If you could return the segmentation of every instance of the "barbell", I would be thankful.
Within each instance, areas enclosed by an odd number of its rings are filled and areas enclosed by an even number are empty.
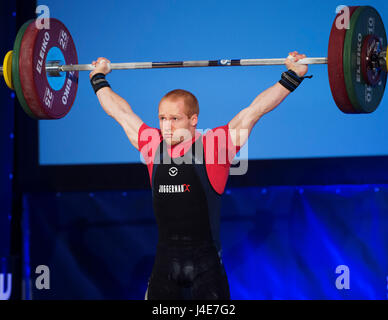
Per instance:
[[[59,119],[64,117],[70,110],[74,102],[78,86],[79,71],[91,71],[95,67],[90,64],[78,64],[76,47],[69,31],[62,22],[54,18],[50,18],[50,29],[39,29],[34,20],[27,21],[18,31],[14,44],[13,50],[6,54],[3,64],[0,68],[0,72],[9,88],[15,90],[17,98],[25,112],[34,119]],[[387,79],[387,61],[388,55],[386,34],[383,22],[379,14],[373,7],[367,6],[348,6],[350,19],[348,28],[340,27],[344,25],[341,12],[335,17],[330,34],[327,57],[313,58],[307,58],[297,61],[302,64],[327,64],[330,87],[335,103],[342,112],[350,114],[370,113],[376,110],[383,96]],[[285,64],[285,59],[221,59],[213,60],[158,62],[143,62],[111,63],[111,70],[128,69],[179,68],[186,67],[247,66],[280,65]]]

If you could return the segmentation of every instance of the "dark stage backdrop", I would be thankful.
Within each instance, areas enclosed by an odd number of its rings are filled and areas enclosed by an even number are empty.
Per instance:
[[[243,188],[227,189],[223,197],[221,235],[223,247],[223,259],[230,283],[232,299],[387,299],[388,251],[388,185],[369,185],[355,186],[336,185],[330,186]],[[24,267],[26,278],[30,269],[30,290],[32,299],[143,299],[148,279],[152,268],[157,237],[157,231],[153,214],[150,191],[131,191],[83,193],[32,193],[24,195],[24,206],[25,228],[31,232],[25,232],[26,259]],[[47,265],[50,270],[50,289],[36,290],[35,281],[38,276],[35,272],[37,265]]]
[[[11,229],[12,207],[12,193],[14,173],[14,169],[13,164],[14,156],[13,152],[15,135],[14,126],[14,95],[5,84],[2,76],[0,76],[0,300],[10,298],[12,293],[12,281],[14,258],[11,251]],[[16,13],[16,1],[7,1],[2,3],[2,7],[0,11],[0,28],[2,31],[0,34],[0,65],[2,65],[5,54],[12,48],[15,33]]]

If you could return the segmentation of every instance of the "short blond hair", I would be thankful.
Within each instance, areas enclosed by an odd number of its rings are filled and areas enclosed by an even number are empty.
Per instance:
[[[199,115],[199,104],[197,99],[193,94],[188,91],[181,89],[176,89],[167,93],[161,100],[166,99],[170,99],[173,101],[175,101],[179,99],[183,99],[186,111],[186,115],[190,118],[195,114]]]

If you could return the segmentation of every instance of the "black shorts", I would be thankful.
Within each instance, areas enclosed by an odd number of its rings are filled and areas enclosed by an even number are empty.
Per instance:
[[[183,245],[177,246],[158,244],[156,255],[155,262],[149,283],[147,296],[149,300],[230,300],[230,295],[229,286],[225,270],[215,246],[211,244],[192,246]]]

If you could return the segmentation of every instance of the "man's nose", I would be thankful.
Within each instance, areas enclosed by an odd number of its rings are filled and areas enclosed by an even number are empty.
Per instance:
[[[172,130],[173,126],[172,125],[172,121],[170,120],[166,120],[163,122],[164,130],[166,131],[168,129]]]

